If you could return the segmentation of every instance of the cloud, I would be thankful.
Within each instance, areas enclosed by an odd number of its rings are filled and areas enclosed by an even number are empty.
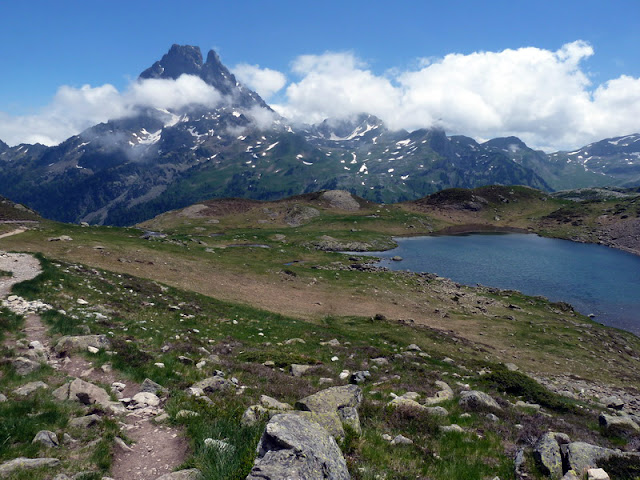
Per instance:
[[[213,107],[220,105],[224,100],[220,93],[197,76],[183,75],[176,80],[154,79],[136,80],[124,92],[120,92],[113,86],[108,84],[96,87],[85,85],[79,88],[64,86],[59,88],[51,103],[36,115],[12,116],[0,112],[0,139],[11,145],[22,143],[41,143],[47,145],[55,145],[68,138],[95,124],[132,115],[140,108],[154,108],[178,110],[194,105],[203,105]]]
[[[531,146],[549,151],[575,148],[603,138],[637,132],[640,115],[640,78],[622,76],[594,85],[583,63],[595,53],[593,47],[584,41],[575,41],[562,46],[556,51],[532,47],[465,54],[452,53],[441,58],[426,57],[415,59],[412,68],[401,70],[395,67],[379,75],[352,52],[327,52],[323,54],[298,56],[291,64],[291,75],[294,79],[278,97],[280,102],[271,106],[275,111],[295,122],[314,123],[330,117],[345,118],[364,112],[378,116],[394,129],[403,128],[409,130],[438,126],[453,134],[464,134],[480,140],[502,136],[518,136]],[[122,93],[110,85],[75,88],[64,86],[59,89],[51,103],[36,115],[18,117],[0,113],[0,138],[9,144],[41,142],[49,145],[57,143],[99,122],[130,115],[141,107],[180,109],[193,104],[215,106],[225,102],[217,91],[197,77],[183,75],[177,80],[148,79],[134,82]],[[267,98],[284,88],[287,79],[283,73],[256,65],[239,64],[233,69],[238,79]],[[266,129],[275,119],[271,113],[263,109],[248,113],[257,125]]]
[[[267,68],[260,68],[259,65],[239,64],[232,68],[232,71],[239,81],[258,93],[263,99],[268,99],[283,88],[286,83],[286,76],[281,72]]]
[[[594,87],[582,66],[583,60],[595,54],[592,46],[582,41],[575,41],[553,51],[532,47],[491,52],[477,52],[466,55],[451,54],[439,59],[429,58],[418,59],[417,69],[405,71],[391,70],[384,75],[376,75],[351,52],[301,56],[293,62],[292,70],[300,79],[287,87],[285,100],[273,108],[283,115],[299,121],[315,121],[334,116],[345,117],[361,112],[371,113],[381,118],[391,127],[412,130],[436,125],[445,128],[448,132],[468,135],[478,139],[515,135],[534,147],[550,150],[573,148],[602,138],[630,133],[638,130],[637,118],[640,113],[640,79],[624,76]]]

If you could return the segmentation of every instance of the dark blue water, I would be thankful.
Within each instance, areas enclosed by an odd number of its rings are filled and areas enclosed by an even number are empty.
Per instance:
[[[530,295],[542,295],[553,301],[563,301],[571,304],[582,314],[594,314],[596,321],[640,334],[640,257],[621,251],[598,245],[577,243],[563,240],[545,238],[529,234],[493,234],[480,233],[463,235],[397,238],[398,248],[374,254],[383,259],[380,265],[395,270],[405,270],[434,273],[467,285],[479,284],[506,289],[514,289]],[[404,261],[396,262],[389,259],[398,254]]]

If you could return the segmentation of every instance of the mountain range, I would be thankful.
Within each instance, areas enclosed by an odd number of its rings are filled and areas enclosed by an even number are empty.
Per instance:
[[[474,187],[493,184],[524,185],[548,191],[595,186],[634,186],[640,184],[640,134],[606,139],[571,152],[546,153],[530,148],[516,137],[496,138],[481,144],[466,136],[447,136],[442,129],[391,130],[378,118],[367,113],[340,119],[328,119],[315,125],[294,125],[273,111],[258,94],[240,83],[212,49],[204,60],[199,47],[174,45],[165,56],[140,74],[140,79],[176,79],[183,75],[197,76],[220,93],[221,101],[213,107],[197,105],[171,110],[142,107],[127,117],[98,124],[53,147],[23,144],[11,147],[0,141],[0,194],[40,212],[45,217],[61,221],[121,225],[134,224],[166,211],[214,197],[239,197],[266,200],[326,189],[343,189],[375,202],[395,202],[416,199],[448,187]]]

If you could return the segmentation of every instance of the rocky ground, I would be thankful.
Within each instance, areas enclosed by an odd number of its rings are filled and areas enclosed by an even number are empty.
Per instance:
[[[201,308],[188,299],[164,306],[180,327],[172,333],[164,331],[156,353],[150,343],[142,351],[117,340],[120,334],[131,344],[151,326],[150,319],[116,324],[112,312],[92,302],[103,298],[109,285],[131,305],[153,306],[170,293],[153,285],[74,266],[55,267],[76,276],[74,282],[96,292],[94,296],[69,295],[74,289],[59,289],[57,296],[28,300],[13,294],[3,302],[7,310],[24,316],[22,327],[5,338],[5,378],[14,378],[11,389],[3,393],[4,406],[38,397],[70,409],[64,426],[36,431],[32,441],[39,448],[0,462],[0,476],[11,478],[75,478],[154,479],[239,478],[256,479],[491,478],[607,478],[631,478],[640,466],[639,396],[635,389],[613,388],[570,377],[538,380],[564,397],[554,397],[510,363],[476,371],[457,355],[472,345],[449,348],[451,358],[425,346],[434,342],[420,336],[423,347],[378,333],[381,343],[328,337],[321,327],[290,326],[283,332],[302,336],[280,337],[276,351],[268,340],[279,335],[266,323],[247,338],[242,318],[218,324],[239,337],[222,334],[220,342],[200,339],[214,336],[204,321],[192,323]],[[126,353],[129,362],[145,361],[144,372],[179,369],[188,383],[168,379],[168,388],[150,379],[138,382],[124,374],[127,364],[116,360]],[[64,320],[72,323],[82,313],[86,319],[76,328],[84,334],[64,335],[55,332],[62,324],[43,323],[42,316],[55,319],[64,305]],[[25,280],[40,273],[34,258],[20,255],[7,262]],[[243,476],[216,473],[197,458],[213,458],[217,467],[246,458]],[[464,294],[459,301],[470,309],[485,308],[474,294]],[[110,458],[101,471],[98,463],[79,461],[103,452]],[[464,293],[445,282],[433,294],[447,296]],[[227,408],[235,409],[226,434],[218,424]],[[470,471],[452,465],[465,448]],[[239,440],[237,432],[261,432],[260,440]],[[367,327],[373,332],[387,324],[381,319]],[[309,352],[315,352],[327,360],[312,360]],[[54,298],[64,299],[64,304],[47,303]],[[278,350],[290,356],[283,364]],[[193,345],[178,343],[188,336]],[[91,333],[103,325],[106,333]],[[230,369],[238,378],[219,369]]]

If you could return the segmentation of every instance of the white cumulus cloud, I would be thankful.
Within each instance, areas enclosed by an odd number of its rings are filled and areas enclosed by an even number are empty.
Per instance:
[[[239,80],[239,81],[255,91],[264,99],[268,99],[283,88],[286,83],[286,76],[281,72],[267,68],[262,68],[258,65],[242,64],[238,64],[232,70],[234,74]]]
[[[466,55],[451,54],[439,59],[421,59],[416,70],[402,71],[394,70],[386,75],[376,75],[352,53],[331,53],[301,56],[293,64],[292,71],[301,78],[287,87],[285,101],[273,107],[281,114],[300,121],[315,121],[334,116],[347,116],[364,111],[377,115],[393,128],[417,129],[437,125],[452,133],[465,134],[479,139],[515,135],[534,147],[552,150],[577,147],[602,138],[635,132],[640,129],[637,119],[640,112],[640,79],[624,76],[594,87],[582,65],[583,60],[594,54],[592,46],[584,41],[575,41],[553,51],[532,47],[491,52],[477,52]]]
[[[255,65],[239,64],[233,70],[238,79],[267,99],[283,89],[272,109],[295,122],[314,123],[332,117],[349,117],[359,113],[370,113],[379,117],[392,128],[416,129],[438,126],[453,134],[463,134],[481,140],[502,136],[516,135],[531,146],[549,151],[576,148],[596,140],[640,131],[640,78],[622,76],[594,85],[584,64],[595,52],[589,43],[579,40],[562,46],[556,51],[532,47],[465,54],[452,53],[441,58],[427,57],[416,59],[414,68],[402,70],[394,68],[378,75],[352,52],[327,52],[323,54],[298,56],[292,63],[290,75],[295,79],[288,84],[284,73]],[[0,112],[0,138],[9,144],[42,142],[49,145],[57,143],[96,123],[129,115],[141,106],[169,109],[179,109],[194,104],[216,106],[225,101],[216,90],[197,77],[184,75],[176,80],[147,79],[134,82],[122,92],[109,85],[75,88],[64,86],[60,88],[50,104],[33,116],[13,116]],[[260,126],[268,126],[273,119],[270,114],[258,111],[250,114]]]
[[[59,88],[51,103],[35,115],[13,116],[0,112],[0,139],[11,145],[22,143],[41,143],[47,145],[55,145],[95,124],[131,115],[140,107],[168,109],[179,109],[194,105],[202,105],[215,107],[225,100],[218,91],[196,76],[182,75],[177,80],[163,79],[146,79],[134,81],[125,91],[120,92],[113,86],[108,84],[96,87],[85,85],[79,88],[64,86]]]

